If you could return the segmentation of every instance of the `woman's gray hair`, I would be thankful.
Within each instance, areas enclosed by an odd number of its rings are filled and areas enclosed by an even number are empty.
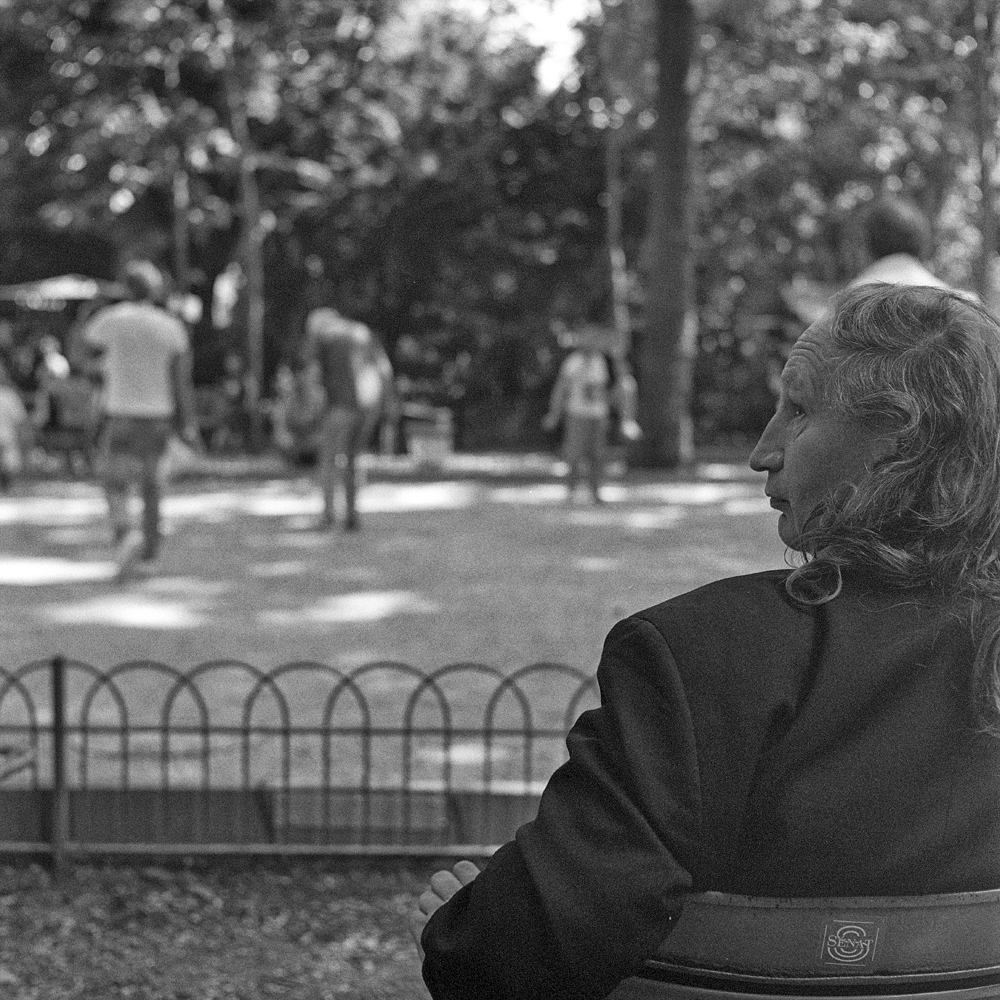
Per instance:
[[[809,560],[789,576],[788,592],[801,601],[818,604],[837,596],[841,568],[851,567],[875,574],[893,586],[914,591],[931,589],[949,595],[973,627],[979,644],[975,673],[974,709],[981,724],[1000,735],[1000,323],[987,309],[961,294],[936,288],[877,284],[851,289],[837,297],[830,321],[837,359],[826,399],[843,416],[895,437],[895,447],[859,485],[842,487],[813,513],[802,535],[802,550]]]

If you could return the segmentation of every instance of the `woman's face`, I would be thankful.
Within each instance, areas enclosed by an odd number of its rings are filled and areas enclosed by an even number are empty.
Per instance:
[[[797,548],[806,520],[817,505],[842,483],[859,484],[877,460],[892,451],[893,435],[875,431],[834,411],[828,403],[827,391],[837,358],[828,321],[821,320],[809,327],[796,342],[782,371],[779,398],[776,410],[751,454],[750,463],[753,470],[767,472],[765,492],[771,499],[771,506],[780,512],[778,532],[783,542],[791,548]]]

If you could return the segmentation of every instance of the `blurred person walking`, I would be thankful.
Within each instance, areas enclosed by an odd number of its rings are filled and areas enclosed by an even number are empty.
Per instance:
[[[32,400],[32,420],[39,431],[57,431],[62,425],[62,415],[60,411],[60,388],[71,376],[71,366],[64,354],[57,338],[51,335],[45,335],[39,340],[36,350],[36,361],[31,372],[35,388]]]
[[[101,309],[84,326],[80,334],[85,347],[101,354],[104,379],[103,424],[100,440],[100,473],[109,511],[119,579],[139,561],[150,563],[159,556],[161,537],[162,464],[172,432],[176,432],[186,444],[197,446],[198,438],[188,335],[183,323],[164,308],[166,284],[162,273],[149,261],[137,261],[128,265],[122,280],[130,299]],[[142,501],[141,529],[133,523],[129,508],[131,490],[138,485]]]
[[[307,315],[303,358],[305,373],[315,372],[325,397],[323,415],[316,433],[317,453],[317,472],[323,503],[321,526],[326,529],[334,526],[337,518],[337,493],[343,493],[343,528],[349,532],[361,527],[357,511],[358,475],[358,457],[369,442],[380,420],[396,422],[399,411],[392,366],[387,354],[366,324],[348,319],[331,307],[319,307]]]
[[[290,428],[289,419],[295,399],[296,389],[296,378],[292,367],[285,362],[278,366],[273,381],[273,394],[267,405],[267,411],[269,419],[271,442],[276,449],[286,455],[290,455],[294,444],[294,438]]]
[[[549,408],[542,421],[543,430],[551,432],[563,424],[563,457],[568,466],[567,485],[567,500],[572,503],[581,475],[585,472],[594,503],[602,503],[601,489],[606,469],[609,433],[613,425],[627,440],[638,437],[638,427],[634,418],[634,381],[619,377],[619,366],[609,349],[608,336],[599,326],[586,326],[571,338],[575,348],[563,361],[550,397]]]
[[[5,493],[10,491],[23,467],[23,457],[30,430],[29,416],[23,401],[8,372],[6,366],[0,363],[0,492]]]

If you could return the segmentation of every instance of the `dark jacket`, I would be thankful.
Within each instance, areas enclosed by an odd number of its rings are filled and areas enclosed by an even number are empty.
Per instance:
[[[435,998],[602,997],[641,965],[670,931],[688,891],[714,890],[769,896],[910,895],[1000,888],[1000,740],[975,732],[966,703],[973,649],[966,626],[941,606],[847,576],[841,596],[821,607],[799,605],[784,590],[785,570],[723,580],[646,610],[616,625],[607,638],[599,668],[602,706],[581,716],[567,740],[571,758],[551,777],[536,817],[496,854],[482,874],[434,914],[424,930],[424,978]]]

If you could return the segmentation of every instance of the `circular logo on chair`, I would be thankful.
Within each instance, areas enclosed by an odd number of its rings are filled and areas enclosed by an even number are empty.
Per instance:
[[[822,957],[824,964],[866,966],[872,963],[878,938],[879,926],[873,921],[838,921],[829,921],[824,930]]]

